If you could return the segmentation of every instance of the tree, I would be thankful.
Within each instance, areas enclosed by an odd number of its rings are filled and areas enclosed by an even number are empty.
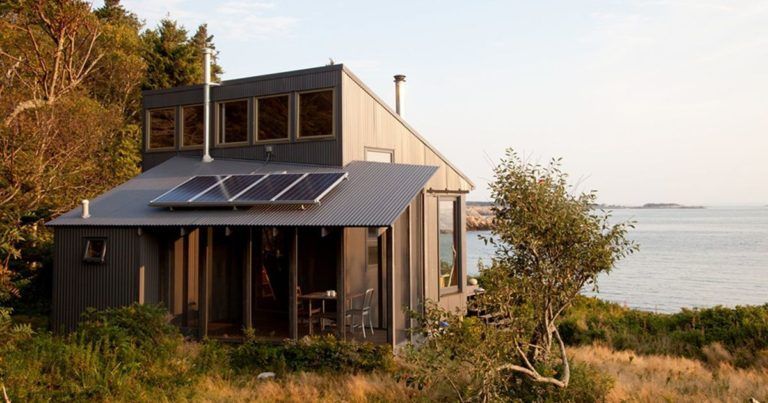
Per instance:
[[[543,166],[524,162],[510,149],[506,156],[494,170],[495,180],[490,186],[494,202],[492,236],[485,240],[496,247],[491,266],[481,268],[480,283],[486,291],[473,301],[473,308],[482,314],[481,319],[442,310],[428,304],[424,315],[419,315],[420,330],[426,337],[421,346],[407,352],[408,369],[417,382],[427,384],[444,383],[462,400],[486,400],[530,393],[545,384],[563,390],[570,384],[571,368],[563,341],[557,329],[558,320],[585,287],[595,287],[598,275],[609,272],[617,261],[636,250],[636,245],[625,237],[632,222],[611,224],[607,213],[593,210],[596,192],[575,194],[560,166],[560,159]],[[552,351],[556,342],[557,352]]]
[[[213,42],[213,35],[208,35],[207,24],[201,24],[191,40],[192,46],[198,51],[198,65],[203,66],[204,61],[203,50],[207,48],[213,50],[215,55],[215,45]],[[215,58],[213,56],[211,66],[211,80],[214,82],[220,82],[223,71],[222,67],[215,62]],[[203,71],[201,67],[199,82],[204,82]]]
[[[545,166],[523,162],[512,150],[508,150],[505,158],[495,169],[495,180],[491,185],[494,219],[491,229],[493,235],[487,241],[495,245],[496,249],[492,265],[486,277],[489,283],[488,292],[483,301],[485,309],[501,320],[520,322],[514,315],[519,315],[522,309],[528,314],[523,333],[518,331],[513,334],[514,351],[519,364],[503,364],[499,369],[509,370],[524,374],[538,382],[550,383],[560,387],[567,387],[569,379],[569,365],[564,344],[557,330],[557,322],[563,313],[585,287],[595,287],[598,275],[609,272],[617,261],[636,250],[636,245],[625,237],[633,223],[610,224],[608,213],[595,211],[596,191],[575,194],[567,182],[567,174],[562,172],[560,159],[554,160]],[[557,341],[562,369],[560,378],[542,375],[537,369],[536,363],[548,362],[554,341]]]
[[[142,36],[145,48],[145,59],[148,65],[147,74],[143,89],[151,89],[168,88],[178,86],[197,84],[203,82],[203,49],[207,46],[213,48],[213,36],[208,35],[206,24],[201,25],[193,37],[189,38],[186,29],[170,19],[163,19],[155,30],[146,30]],[[222,70],[220,66],[212,64],[212,76],[217,79]]]
[[[0,125],[0,258],[0,300],[19,296],[20,289],[43,268],[50,255],[51,233],[42,225],[48,219],[72,208],[83,198],[92,197],[138,172],[138,127],[130,116],[138,107],[140,82],[145,70],[139,49],[138,22],[114,1],[105,5],[105,16],[92,12],[89,4],[79,0],[47,1],[24,1],[5,2],[0,9],[0,24],[4,35],[0,36],[0,68],[7,79],[0,82],[0,111],[5,118]]]

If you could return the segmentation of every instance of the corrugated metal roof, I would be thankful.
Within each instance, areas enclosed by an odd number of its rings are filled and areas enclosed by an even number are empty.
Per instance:
[[[212,226],[220,225],[271,226],[323,226],[378,227],[391,225],[423,188],[436,171],[438,167],[356,161],[343,168],[325,166],[276,163],[255,161],[217,159],[210,163],[203,163],[197,158],[177,156],[140,175],[92,200],[90,204],[90,219],[81,219],[81,208],[76,208],[49,222],[49,226]],[[305,173],[310,172],[347,172],[349,177],[326,196],[320,205],[308,205],[303,209],[296,206],[267,206],[236,210],[216,208],[212,209],[176,209],[172,211],[166,208],[149,207],[149,201],[194,175],[208,175],[266,173],[271,172]]]

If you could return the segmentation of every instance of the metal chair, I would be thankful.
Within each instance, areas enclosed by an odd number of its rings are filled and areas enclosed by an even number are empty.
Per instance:
[[[363,338],[366,338],[365,323],[366,317],[372,336],[374,333],[372,322],[371,306],[374,289],[369,287],[364,294],[358,294],[349,297],[349,307],[346,311],[346,318],[349,320],[350,330],[354,335],[354,328],[359,325],[354,325],[354,317],[360,317],[359,326],[362,328]],[[353,307],[353,301],[362,296],[363,298],[362,305],[358,308]]]

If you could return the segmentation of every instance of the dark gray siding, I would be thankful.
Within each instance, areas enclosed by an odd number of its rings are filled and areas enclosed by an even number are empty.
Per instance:
[[[127,305],[138,300],[138,277],[140,241],[136,228],[100,227],[61,227],[54,230],[54,246],[53,289],[51,326],[54,331],[67,331],[75,328],[83,311],[90,306],[99,309],[110,307]],[[102,237],[107,239],[107,252],[104,264],[87,264],[82,261],[86,237]]]
[[[158,239],[156,235],[144,231],[141,236],[141,258],[140,267],[144,267],[144,299],[142,302],[148,304],[155,304],[161,301],[159,299],[160,259],[161,254],[159,248]]]
[[[253,115],[249,123],[250,140],[252,144],[241,146],[216,146],[215,141],[215,102],[280,94],[293,94],[303,91],[319,89],[334,89],[336,94],[335,138],[312,141],[297,141],[295,137],[295,108],[291,108],[290,141],[269,144],[273,151],[271,161],[342,166],[341,145],[342,131],[341,110],[341,64],[304,70],[226,81],[211,88],[211,155],[215,158],[238,158],[264,160],[266,156],[264,144],[253,144]],[[164,90],[148,91],[143,94],[143,105],[145,109],[186,105],[203,103],[203,87],[198,85]],[[202,150],[182,149],[178,143],[174,151],[144,151],[142,169],[149,169],[165,161],[175,155],[202,155]],[[295,105],[295,96],[291,95],[291,103]],[[180,140],[178,124],[176,136]]]

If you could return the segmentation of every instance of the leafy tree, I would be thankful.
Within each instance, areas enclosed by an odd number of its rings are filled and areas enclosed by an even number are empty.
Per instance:
[[[545,166],[523,162],[512,150],[508,150],[505,158],[495,169],[495,180],[491,185],[494,219],[491,230],[493,236],[487,240],[497,247],[492,265],[486,277],[489,281],[489,290],[483,301],[485,308],[501,320],[516,321],[524,331],[513,332],[514,349],[519,364],[506,364],[499,368],[522,373],[539,382],[551,383],[561,387],[567,387],[570,373],[564,344],[557,329],[557,324],[563,313],[586,286],[596,287],[597,275],[610,271],[618,260],[635,251],[636,245],[625,236],[632,223],[610,224],[610,215],[593,209],[597,196],[595,191],[575,194],[567,182],[567,174],[562,172],[560,159],[554,160]],[[542,375],[537,369],[536,362],[548,362],[552,346],[556,340],[562,365],[560,378]],[[527,324],[512,316],[521,314],[521,308],[526,314]]]
[[[598,274],[610,272],[616,261],[637,249],[635,244],[625,238],[632,223],[611,224],[607,213],[591,209],[596,199],[596,192],[575,194],[560,166],[560,159],[543,166],[524,162],[510,149],[506,156],[495,169],[495,181],[490,185],[494,202],[492,236],[485,240],[496,248],[491,266],[481,269],[481,283],[486,291],[473,302],[473,309],[481,314],[471,318],[432,307],[420,318],[421,332],[427,336],[422,346],[408,352],[411,374],[416,382],[425,384],[444,383],[461,398],[484,400],[549,392],[541,385],[564,389],[571,383],[572,371],[557,325],[563,314],[585,287],[595,287]],[[557,352],[552,351],[556,342]]]

